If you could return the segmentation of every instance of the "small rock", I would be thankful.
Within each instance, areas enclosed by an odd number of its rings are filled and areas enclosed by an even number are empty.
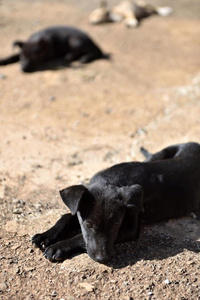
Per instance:
[[[13,198],[12,200],[14,204],[20,203],[20,200],[16,198]]]
[[[109,107],[108,108],[107,107],[105,111],[106,113],[107,114],[111,114],[113,111],[113,109]]]
[[[193,211],[190,215],[192,218],[197,219],[198,218],[196,214],[195,214]]]
[[[6,79],[6,75],[2,73],[0,73],[0,79],[2,80]]]
[[[14,209],[13,212],[13,214],[22,214],[22,211],[18,210],[19,209]]]
[[[56,100],[56,97],[55,96],[51,96],[47,99],[52,102]]]
[[[20,248],[20,245],[14,244],[16,245],[14,245],[11,247],[9,248],[13,250],[18,250],[16,249]]]
[[[8,287],[6,283],[5,282],[1,282],[0,285],[0,292],[4,292]]]
[[[57,296],[57,292],[55,291],[52,292],[52,297],[56,297]]]
[[[163,281],[165,282],[164,283],[168,285],[168,284],[172,283],[167,279]]]
[[[33,164],[32,167],[37,169],[42,168],[44,167],[40,164],[38,163],[35,164]]]
[[[20,274],[20,268],[18,267],[17,266],[14,270],[16,274]]]
[[[140,128],[137,130],[137,134],[140,135],[146,135],[147,133],[147,132],[144,128]]]
[[[89,114],[85,112],[81,112],[81,115],[86,118],[88,118],[90,115]]]
[[[80,286],[84,288],[89,292],[95,291],[94,290],[94,286],[88,283],[79,283],[79,287]]]
[[[153,293],[154,292],[150,291],[146,294],[151,295],[153,295]]]
[[[23,268],[25,272],[31,272],[35,270],[37,268],[35,267],[28,267],[24,266],[24,268]]]

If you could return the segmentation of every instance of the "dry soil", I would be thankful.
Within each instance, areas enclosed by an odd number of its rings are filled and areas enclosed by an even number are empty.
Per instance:
[[[129,243],[118,246],[111,265],[101,265],[91,260],[87,254],[82,254],[59,264],[53,264],[45,259],[40,251],[34,248],[30,241],[31,235],[46,230],[67,210],[59,197],[59,190],[69,185],[87,181],[97,171],[122,161],[143,160],[139,150],[142,145],[153,152],[171,144],[192,141],[200,142],[200,21],[200,7],[199,0],[166,1],[156,0],[151,2],[161,5],[171,5],[175,13],[167,18],[153,17],[146,19],[137,29],[128,29],[122,24],[108,24],[100,26],[90,26],[87,21],[88,15],[98,4],[98,0],[47,0],[7,0],[0,3],[0,37],[1,43],[0,58],[12,53],[12,42],[16,39],[26,39],[34,32],[49,25],[62,24],[76,26],[88,32],[104,51],[112,54],[112,61],[100,60],[84,66],[77,64],[70,68],[25,74],[20,71],[19,63],[0,68],[0,208],[1,214],[0,299],[58,299],[71,300],[75,299],[136,300],[140,299],[195,300],[200,299],[200,222],[194,215],[180,219],[143,227],[139,244]],[[110,0],[110,5],[118,2]]]

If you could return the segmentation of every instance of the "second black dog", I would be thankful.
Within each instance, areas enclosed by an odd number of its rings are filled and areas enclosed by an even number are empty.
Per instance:
[[[0,60],[0,65],[5,65],[13,63],[20,61],[21,69],[25,72],[31,72],[39,70],[45,68],[45,63],[53,62],[56,60],[57,63],[60,58],[62,63],[67,65],[74,61],[78,60],[82,63],[88,63],[94,60],[104,58],[109,58],[109,55],[104,54],[100,49],[92,40],[87,34],[79,30],[72,27],[60,26],[56,27],[50,27],[35,33],[25,42],[19,41],[15,41],[13,44],[20,47],[20,53],[9,57],[5,59]]]
[[[152,155],[142,148],[142,151],[148,159],[144,162],[132,162],[119,164],[98,173],[92,177],[88,186],[80,185],[71,186],[59,192],[64,202],[71,211],[71,214],[66,214],[49,230],[41,234],[36,234],[32,239],[33,243],[42,249],[45,249],[44,255],[51,261],[65,260],[68,256],[77,252],[86,250],[90,257],[96,261],[101,262],[105,262],[109,260],[112,254],[114,244],[125,241],[137,240],[139,236],[140,224],[141,220],[147,222],[154,222],[161,221],[182,216],[190,212],[195,211],[200,208],[200,145],[196,143],[187,143],[168,147]]]

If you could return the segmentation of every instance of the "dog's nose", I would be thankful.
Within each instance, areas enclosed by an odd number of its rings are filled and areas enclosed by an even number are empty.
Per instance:
[[[95,260],[100,263],[103,263],[108,262],[109,258],[108,256],[99,255],[95,257],[97,258]]]

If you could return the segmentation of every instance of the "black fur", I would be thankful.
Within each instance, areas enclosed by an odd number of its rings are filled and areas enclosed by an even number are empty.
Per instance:
[[[44,255],[52,261],[62,260],[66,258],[71,254],[81,250],[86,250],[90,257],[97,261],[102,262],[108,261],[111,256],[114,244],[120,242],[133,240],[137,240],[139,236],[140,222],[155,222],[180,217],[200,208],[200,145],[196,143],[188,143],[170,146],[152,155],[146,150],[142,148],[142,152],[147,156],[146,162],[132,162],[119,164],[98,173],[92,177],[88,186],[79,185],[69,187],[61,191],[61,196],[64,202],[70,209],[73,214],[66,214],[48,231],[42,234],[35,235],[32,240],[37,246],[45,249]]]
[[[21,69],[25,72],[31,72],[48,68],[49,67],[47,63],[56,63],[56,65],[67,65],[74,61],[78,60],[82,63],[88,63],[94,60],[103,58],[108,59],[109,55],[104,54],[100,49],[92,40],[87,34],[79,30],[72,27],[60,26],[56,27],[50,27],[35,33],[25,42],[19,41],[15,41],[13,44],[21,49],[19,54],[11,56],[5,59],[0,60],[0,65],[5,65],[20,61]]]

